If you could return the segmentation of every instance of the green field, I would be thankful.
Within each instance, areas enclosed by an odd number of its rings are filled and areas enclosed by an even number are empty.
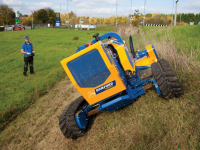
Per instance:
[[[172,31],[173,36],[174,34],[176,46],[178,51],[184,50],[184,51],[187,55],[191,55],[193,53],[195,59],[200,60],[200,29],[200,25],[195,25],[197,26],[190,26],[186,27],[182,26],[183,27],[174,28]]]
[[[141,40],[141,35],[138,35],[134,36],[134,41],[137,43],[145,44],[140,42],[140,40],[144,41],[144,39],[148,39],[149,41],[153,43],[153,40],[160,41],[163,36],[166,40],[167,43],[170,39],[174,43],[178,52],[182,52],[187,55],[187,56],[192,54],[193,56],[196,60],[200,60],[200,33],[200,25],[196,25],[194,26],[180,26],[169,28],[171,27],[165,28],[167,27],[141,27],[141,31],[145,32],[145,38],[142,38]]]
[[[47,93],[50,88],[58,81],[62,78],[65,73],[60,63],[61,60],[76,52],[77,47],[82,45],[93,39],[92,35],[98,32],[101,35],[106,32],[111,31],[114,27],[100,27],[95,31],[82,31],[62,29],[44,28],[33,30],[22,31],[6,32],[0,32],[1,39],[0,50],[0,77],[1,75],[0,84],[0,117],[1,129],[5,122],[16,116],[25,109],[31,104],[39,97]],[[21,46],[24,42],[24,37],[28,35],[33,45],[35,52],[34,61],[34,65],[35,75],[28,73],[28,77],[23,77],[23,54],[21,54]],[[79,40],[73,40],[74,36],[79,36]]]

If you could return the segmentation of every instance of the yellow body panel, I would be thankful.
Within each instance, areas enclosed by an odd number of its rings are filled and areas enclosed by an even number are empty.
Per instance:
[[[126,70],[131,70],[133,72],[135,70],[134,65],[134,60],[132,59],[132,55],[126,47],[126,44],[123,44],[119,45],[111,41],[107,44],[109,44],[113,45],[116,50],[118,54],[122,65],[125,71]],[[129,55],[130,61],[129,60],[127,54]],[[129,62],[132,61],[132,64]],[[133,63],[133,67],[132,65]]]
[[[61,63],[64,69],[72,83],[75,87],[90,105],[94,104],[118,93],[125,90],[126,88],[120,76],[118,71],[115,66],[114,63],[110,63],[109,59],[104,50],[101,44],[102,44],[100,41],[98,42],[71,56],[61,61]],[[71,73],[67,66],[67,63],[81,56],[82,55],[91,51],[95,49],[97,49],[99,52],[110,73],[109,77],[105,80],[105,82],[95,87],[85,88],[79,87],[79,86]],[[117,82],[115,86],[110,86],[105,88],[106,90],[102,92],[97,94],[95,93],[95,89],[96,89],[103,86],[113,81]],[[112,60],[111,60],[112,62],[114,61]]]
[[[126,70],[131,70],[133,73],[135,70],[135,66],[146,66],[150,65],[155,62],[157,62],[157,59],[155,54],[151,45],[145,47],[148,53],[148,56],[146,56],[137,60],[134,60],[131,55],[132,55],[128,49],[126,47],[126,43],[122,44],[121,45],[115,44],[112,40],[107,43],[108,44],[110,44],[114,46],[117,51],[120,58],[121,63],[125,71]],[[128,54],[131,59],[132,59],[133,67],[132,66],[127,56],[126,52],[126,50]]]
[[[150,65],[155,62],[157,62],[157,58],[156,58],[155,54],[151,45],[147,46],[146,45],[146,49],[148,53],[148,56],[142,58],[135,61],[135,65],[138,66],[146,66]]]

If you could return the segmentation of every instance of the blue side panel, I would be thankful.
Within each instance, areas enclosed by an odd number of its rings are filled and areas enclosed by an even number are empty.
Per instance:
[[[124,95],[124,96],[119,97],[111,101],[101,105],[99,108],[99,111],[108,110],[108,111],[112,111],[122,107],[125,106],[124,100],[129,100],[132,104],[133,101],[130,100],[128,95]]]
[[[87,127],[87,123],[89,123],[87,121],[89,117],[88,117],[86,112],[82,111],[80,112],[77,114],[76,114],[75,118],[76,122],[79,127],[79,128],[84,129]]]
[[[153,50],[156,56],[157,60],[159,59],[155,49],[153,45],[152,46]]]
[[[109,76],[111,74],[97,49],[95,49],[67,63],[67,66],[69,69],[78,85],[82,88],[95,87],[99,85],[104,83],[105,81]]]
[[[144,51],[138,52],[139,58],[141,58],[148,55],[148,54],[147,50],[142,50]]]
[[[154,80],[153,79],[153,83],[159,95],[161,95],[161,92],[158,86],[156,81]]]
[[[140,86],[133,90],[130,86],[126,89],[126,90],[131,100],[132,98],[134,101],[137,97],[145,93],[145,92],[142,86]]]
[[[123,100],[120,100],[114,104],[110,106],[105,108],[104,111],[107,111],[111,112],[123,107],[128,105],[134,102],[134,99],[127,99]]]

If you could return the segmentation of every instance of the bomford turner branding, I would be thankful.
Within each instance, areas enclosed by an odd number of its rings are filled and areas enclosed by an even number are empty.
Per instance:
[[[115,85],[116,87],[116,81],[114,81],[116,80],[112,81],[102,86],[95,89],[95,93],[96,95],[109,89],[114,87]]]
[[[98,94],[103,92],[107,90],[116,86],[116,81],[114,81],[116,80],[112,81],[102,86],[92,90],[88,92],[88,97],[91,98],[97,95]]]

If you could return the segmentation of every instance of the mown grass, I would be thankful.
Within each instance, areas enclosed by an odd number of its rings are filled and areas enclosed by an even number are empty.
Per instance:
[[[115,26],[97,26],[96,30],[99,31],[105,31],[109,32],[114,30],[115,28]]]
[[[77,47],[91,40],[92,39],[92,35],[98,32],[101,35],[113,28],[100,27],[95,31],[81,31],[62,29],[44,28],[33,30],[22,31],[6,32],[1,32],[0,35],[1,39],[0,50],[0,91],[0,120],[1,124],[0,129],[2,129],[6,123],[10,120],[15,117],[21,112],[27,108],[39,97],[47,93],[50,88],[65,74],[63,69],[61,66],[60,61],[65,58],[72,54],[76,52]],[[23,76],[23,54],[20,53],[23,42],[26,35],[28,35],[33,45],[35,52],[34,61],[34,65],[35,75],[28,74],[28,78]],[[73,40],[74,35],[75,36],[79,37],[78,40]]]

